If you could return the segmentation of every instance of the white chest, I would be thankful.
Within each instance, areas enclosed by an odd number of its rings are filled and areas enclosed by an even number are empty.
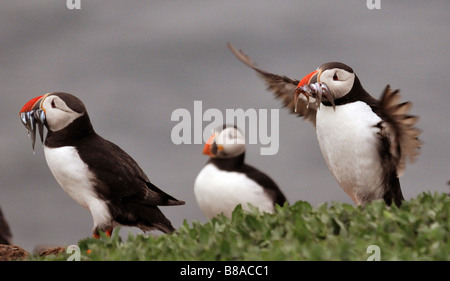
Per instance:
[[[360,204],[361,198],[373,193],[381,192],[382,178],[382,170],[379,153],[379,140],[377,123],[381,121],[380,117],[373,113],[368,105],[362,102],[355,102],[349,104],[337,106],[335,111],[330,107],[321,106],[317,113],[316,130],[318,141],[323,155],[328,167],[340,185],[353,199],[355,203]],[[382,196],[378,194],[375,196]]]
[[[58,183],[66,193],[67,193],[79,204],[90,211],[93,216],[94,222],[96,224],[108,220],[109,216],[108,208],[104,202],[98,198],[92,185],[91,180],[95,177],[89,170],[87,166],[80,158],[78,153],[74,147],[66,146],[67,147],[53,148],[44,147],[45,157],[50,170]]]
[[[248,210],[248,202],[254,206],[258,207],[260,211],[270,212],[274,211],[273,203],[269,196],[264,191],[262,187],[252,180],[246,177],[244,174],[219,170],[214,164],[207,164],[200,172],[197,177],[194,184],[194,191],[197,202],[200,208],[209,219],[221,213],[231,218],[232,210],[240,203],[244,210]]]

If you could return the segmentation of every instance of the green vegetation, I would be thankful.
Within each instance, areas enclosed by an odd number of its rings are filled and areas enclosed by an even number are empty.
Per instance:
[[[112,238],[103,235],[99,240],[89,238],[81,240],[78,245],[81,250],[81,260],[262,260],[366,260],[376,252],[367,249],[371,245],[379,246],[379,256],[381,260],[450,260],[450,195],[434,193],[424,193],[415,198],[406,202],[400,207],[386,207],[383,201],[375,201],[363,208],[341,203],[323,204],[314,209],[308,202],[300,201],[290,206],[278,207],[276,214],[260,214],[255,210],[251,212],[243,212],[239,205],[234,211],[231,219],[220,216],[204,224],[194,221],[190,225],[185,221],[175,234],[163,235],[155,237],[151,235],[131,235],[123,242],[115,231]],[[71,254],[61,254],[42,258],[33,255],[29,260],[66,260]]]

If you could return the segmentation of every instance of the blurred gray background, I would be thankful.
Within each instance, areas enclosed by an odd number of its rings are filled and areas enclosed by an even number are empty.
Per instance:
[[[226,47],[227,41],[242,49],[264,70],[300,79],[326,61],[341,61],[353,67],[367,91],[378,98],[386,83],[401,90],[403,99],[415,102],[411,113],[421,116],[418,125],[422,130],[423,150],[417,162],[407,166],[401,185],[407,200],[424,191],[448,192],[450,144],[449,127],[450,118],[448,86],[450,41],[448,31],[450,22],[448,1],[395,1],[381,0],[381,9],[369,10],[363,0],[327,1],[158,1],[81,0],[81,10],[68,10],[65,1],[48,0],[42,1],[6,0],[0,6],[0,83],[1,89],[0,118],[0,205],[12,229],[14,243],[30,251],[39,243],[74,245],[80,239],[91,236],[92,216],[68,196],[59,186],[50,173],[39,140],[34,154],[26,130],[20,122],[18,112],[25,102],[36,96],[55,91],[71,92],[85,102],[96,132],[120,146],[136,160],[154,183],[173,196],[186,201],[186,206],[162,207],[163,211],[177,228],[186,220],[207,222],[194,199],[193,182],[207,159],[202,153],[203,144],[174,145],[171,140],[171,130],[178,122],[171,121],[171,113],[178,108],[188,109],[193,115],[194,101],[202,101],[203,111],[215,107],[225,113],[225,109],[278,109],[280,105],[252,70],[240,63]],[[277,182],[291,203],[304,199],[316,207],[319,203],[336,201],[352,203],[328,171],[319,149],[313,126],[280,108],[279,137],[280,147],[277,155],[260,156],[261,144],[247,145],[247,162],[266,172]],[[141,233],[133,228],[122,228],[121,234]],[[209,121],[195,126],[208,126]]]

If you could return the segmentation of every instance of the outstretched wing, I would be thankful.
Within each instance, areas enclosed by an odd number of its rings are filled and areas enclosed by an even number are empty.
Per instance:
[[[255,63],[253,63],[249,56],[242,52],[242,50],[238,50],[230,43],[226,44],[232,52],[238,59],[249,67],[255,70],[258,74],[264,80],[268,90],[274,93],[275,97],[281,101],[284,107],[286,107],[293,113],[303,117],[315,126],[315,122],[317,107],[315,103],[315,99],[311,97],[309,101],[302,95],[300,96],[297,107],[297,111],[295,111],[295,107],[293,93],[300,81],[292,79],[286,76],[282,76],[267,72],[257,67]]]
[[[419,137],[422,131],[414,127],[419,118],[417,116],[409,115],[409,112],[412,106],[412,102],[406,102],[400,103],[399,89],[392,91],[389,85],[387,85],[381,97],[379,104],[380,110],[382,111],[384,122],[384,126],[379,133],[389,141],[389,153],[391,156],[397,172],[397,176],[400,177],[403,175],[405,169],[406,161],[413,163],[418,155],[422,144],[418,137]]]

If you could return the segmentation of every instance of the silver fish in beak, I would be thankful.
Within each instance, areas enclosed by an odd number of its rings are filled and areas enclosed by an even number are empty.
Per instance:
[[[26,128],[28,130],[28,134],[31,138],[33,152],[35,147],[36,135],[36,129],[38,130],[41,142],[44,143],[44,129],[46,118],[45,111],[42,109],[40,107],[41,102],[45,95],[34,98],[26,103],[22,108],[19,114],[22,123]]]
[[[304,96],[308,102],[309,105],[309,98],[312,96],[316,101],[316,105],[319,109],[323,97],[332,104],[334,110],[335,108],[334,96],[331,93],[326,84],[318,81],[318,77],[320,74],[319,69],[310,73],[303,78],[299,83],[297,87],[294,91],[294,95],[295,111],[297,111],[297,105],[300,94]]]

